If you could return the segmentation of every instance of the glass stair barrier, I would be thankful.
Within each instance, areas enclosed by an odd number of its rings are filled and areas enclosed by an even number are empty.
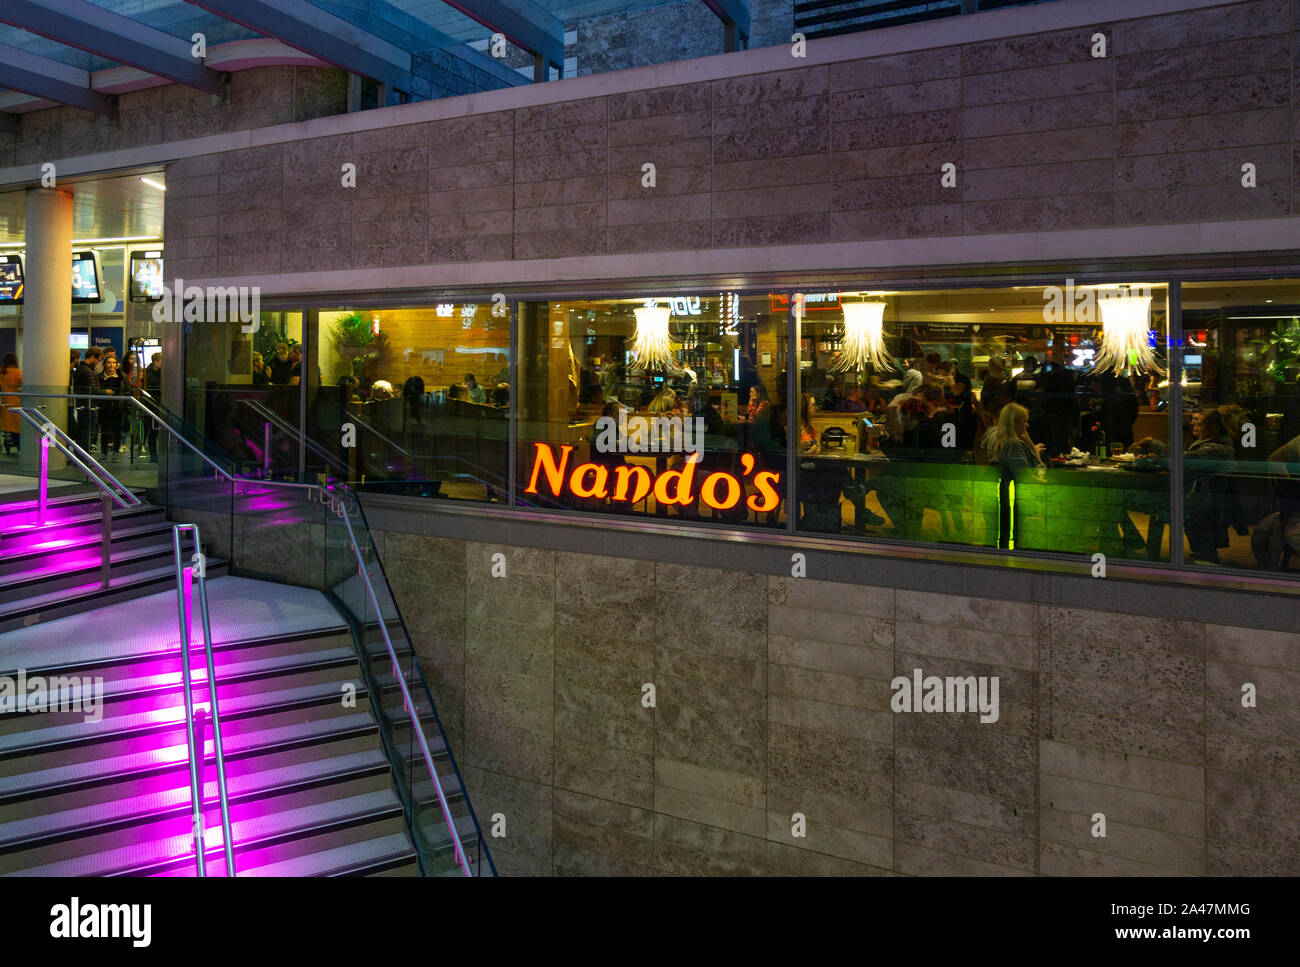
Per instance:
[[[111,538],[113,505],[123,509],[139,506],[142,502],[131,489],[118,480],[92,456],[38,409],[30,406],[9,406],[8,411],[14,413],[39,435],[39,465],[37,481],[37,493],[32,522],[34,529],[44,528],[48,521],[49,508],[50,449],[55,447],[102,495],[102,518],[100,548],[100,587],[106,589],[110,586],[112,545]]]
[[[188,750],[197,876],[206,877],[203,803],[205,752],[206,743],[201,733],[196,743],[196,717],[191,669],[193,646],[192,630],[194,623],[194,589],[198,591],[198,618],[203,638],[208,704],[214,750],[223,846],[228,878],[236,875],[224,748],[219,710],[218,693],[206,583],[205,562],[201,547],[199,528],[193,524],[177,524],[172,527],[183,689]],[[194,551],[187,564],[182,559],[182,532],[192,536]]]
[[[153,399],[77,395],[77,408],[116,404],[157,432],[157,463],[135,461],[115,475],[165,509],[169,520],[197,524],[203,533],[209,560],[225,560],[232,575],[316,590],[324,593],[348,624],[370,698],[369,709],[377,724],[423,875],[497,875],[417,657],[397,609],[355,490],[313,460],[303,480],[266,479],[258,445],[267,432],[252,408],[230,403],[219,418],[206,421],[216,440]],[[23,392],[26,407],[43,400],[53,412],[73,409],[67,392]],[[275,475],[298,475],[282,462]]]

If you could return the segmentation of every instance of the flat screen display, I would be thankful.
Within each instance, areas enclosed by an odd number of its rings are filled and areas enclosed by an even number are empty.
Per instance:
[[[72,303],[77,304],[98,304],[101,300],[100,286],[97,260],[93,251],[74,253],[72,265]]]
[[[164,282],[162,253],[159,251],[133,252],[130,258],[130,302],[148,302],[162,300]]]
[[[71,333],[69,337],[69,348],[83,350],[89,348],[89,333]]]
[[[24,279],[21,257],[17,255],[5,255],[0,257],[0,305],[19,304],[23,302]]]

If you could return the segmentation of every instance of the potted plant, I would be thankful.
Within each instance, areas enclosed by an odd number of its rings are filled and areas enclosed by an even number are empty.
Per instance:
[[[355,311],[336,320],[332,327],[331,338],[332,347],[339,361],[334,377],[335,382],[346,376],[358,379],[371,376],[371,370],[382,357],[387,348],[388,340],[386,335],[373,324],[373,313]]]

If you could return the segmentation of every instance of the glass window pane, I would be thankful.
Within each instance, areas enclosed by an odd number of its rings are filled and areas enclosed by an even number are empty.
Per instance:
[[[1184,284],[1182,288],[1183,365],[1182,378],[1186,418],[1184,455],[1185,521],[1188,563],[1297,572],[1300,562],[1300,280],[1278,279]]]
[[[509,317],[489,301],[460,301],[427,306],[381,309],[350,308],[318,312],[316,325],[319,368],[319,386],[309,387],[308,408],[311,438],[321,444],[309,457],[319,469],[327,469],[373,491],[481,501],[504,500],[507,488],[509,389]]]
[[[786,309],[775,296],[715,293],[615,299],[532,302],[520,306],[519,501],[525,505],[763,527],[783,527],[786,466]]]
[[[1167,387],[1161,388],[1167,351],[1166,294],[1162,286],[1080,285],[1064,280],[1060,286],[962,290],[805,292],[800,327],[800,457],[797,481],[801,530],[1030,550],[1168,560]]]

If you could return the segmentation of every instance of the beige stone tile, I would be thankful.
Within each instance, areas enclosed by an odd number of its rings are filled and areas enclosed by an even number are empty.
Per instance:
[[[1168,797],[1122,787],[1045,774],[1040,781],[1040,796],[1043,807],[1090,817],[1097,812],[1103,813],[1109,821],[1205,839],[1205,807],[1203,803]]]
[[[1031,876],[1032,872],[1003,865],[996,864],[915,845],[900,842],[895,845],[895,868],[898,873],[915,876],[939,876],[980,877],[1003,876]]]
[[[1037,834],[1037,815],[1032,806],[994,796],[980,795],[965,791],[917,782],[900,780],[896,787],[896,808],[920,816],[950,820],[963,825],[984,828],[1023,838],[1035,838]]]
[[[807,877],[814,876],[824,877],[891,876],[892,856],[890,866],[878,867],[855,863],[808,849],[804,849],[778,843],[769,842],[767,846],[767,871],[769,875],[777,875]]]
[[[1160,760],[1144,756],[1087,748],[1063,742],[1043,740],[1039,744],[1039,763],[1043,774],[1074,778],[1186,800],[1198,801],[1202,800],[1205,784],[1205,772],[1202,766]]]
[[[1019,635],[1033,634],[1033,605],[927,592],[899,590],[896,594],[896,618],[901,622],[910,621]]]
[[[1112,855],[1129,861],[1163,869],[1173,874],[1202,874],[1206,872],[1205,839],[1121,823],[1106,816],[1106,836],[1094,837],[1091,832],[1094,826],[1091,816],[1071,813],[1044,807],[1040,812],[1042,841],[1055,843],[1081,850]]]

